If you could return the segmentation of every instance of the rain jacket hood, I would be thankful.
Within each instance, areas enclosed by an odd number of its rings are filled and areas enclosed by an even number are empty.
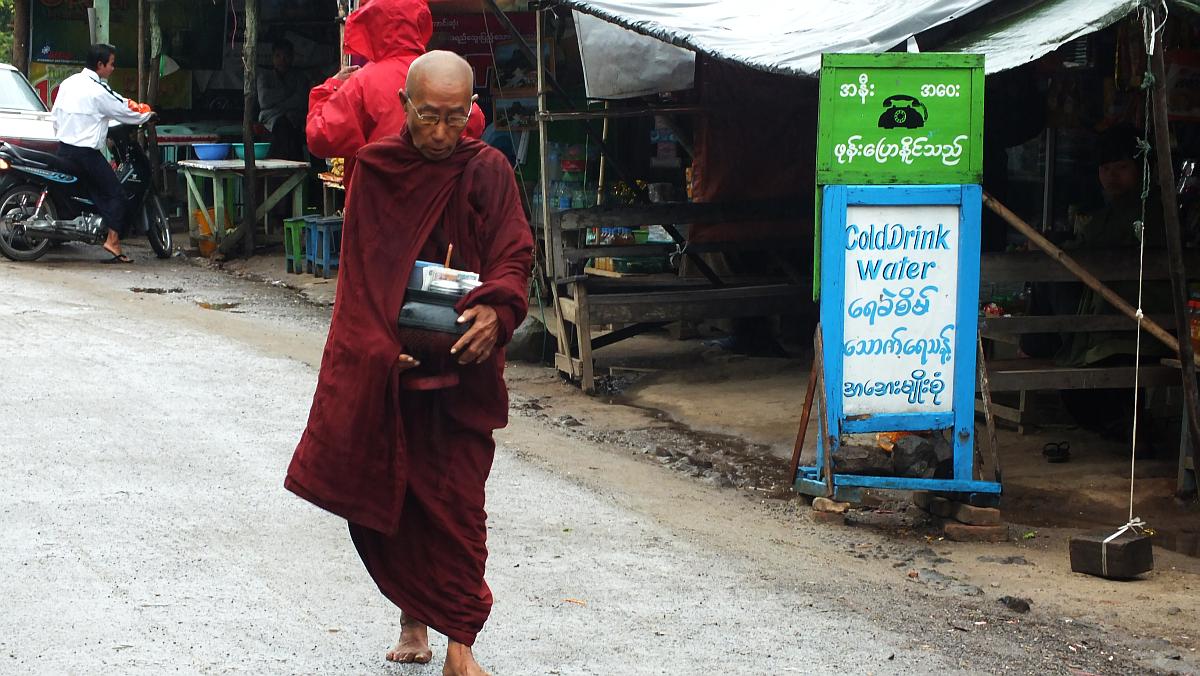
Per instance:
[[[423,54],[433,34],[433,22],[427,0],[370,0],[346,18],[345,43],[347,50],[372,62],[403,57],[414,57]]]

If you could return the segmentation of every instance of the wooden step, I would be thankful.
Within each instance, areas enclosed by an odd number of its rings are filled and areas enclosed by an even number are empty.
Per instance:
[[[1056,365],[1050,360],[1018,359],[1014,360],[992,360],[987,363],[991,391],[1086,389],[1134,387],[1135,370],[1134,366],[1102,367],[1065,367]],[[1161,386],[1178,385],[1180,381],[1179,370],[1158,364],[1143,364],[1138,375],[1138,386]]]

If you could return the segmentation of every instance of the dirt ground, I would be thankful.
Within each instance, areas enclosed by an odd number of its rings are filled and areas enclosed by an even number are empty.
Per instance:
[[[598,373],[610,373],[606,394],[587,396],[543,366],[513,362],[508,370],[514,414],[534,419],[583,446],[605,448],[604,457],[582,457],[570,449],[530,451],[531,455],[597,489],[626,493],[643,484],[651,503],[659,470],[647,466],[666,467],[732,498],[751,501],[759,517],[731,524],[726,501],[701,501],[684,506],[664,495],[654,511],[667,522],[743,549],[748,557],[832,557],[843,576],[848,569],[878,584],[921,585],[951,613],[974,607],[977,619],[948,620],[952,632],[977,632],[990,622],[1022,622],[1021,617],[978,615],[1004,594],[1028,599],[1035,610],[1023,621],[1044,628],[1052,641],[1055,627],[1091,627],[1099,635],[1144,646],[1157,671],[1200,674],[1200,564],[1200,506],[1174,500],[1175,458],[1170,451],[1157,460],[1136,462],[1135,513],[1156,529],[1155,571],[1134,582],[1112,582],[1071,572],[1066,546],[1072,533],[1113,530],[1128,519],[1130,465],[1126,449],[1081,430],[1062,427],[1022,435],[1001,429],[999,451],[1004,483],[1002,509],[1011,531],[1007,543],[967,544],[942,541],[939,526],[901,493],[886,493],[851,511],[847,526],[813,525],[808,504],[791,491],[786,465],[795,437],[808,371],[808,359],[757,359],[730,355],[704,346],[700,340],[673,341],[663,334],[628,340],[597,352]],[[282,274],[282,263],[265,259],[226,264],[227,272],[293,287],[317,305],[332,303],[335,282]],[[1046,441],[1071,443],[1072,462],[1048,465],[1040,453]],[[1103,638],[1097,644],[1071,643],[1067,654],[1106,650]],[[812,433],[805,455],[812,457]]]

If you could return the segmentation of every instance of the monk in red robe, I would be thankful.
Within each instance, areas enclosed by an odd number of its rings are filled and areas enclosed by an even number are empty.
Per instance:
[[[508,401],[503,377],[505,344],[526,314],[533,241],[510,166],[501,153],[477,140],[460,137],[472,111],[471,67],[451,52],[430,52],[413,62],[403,100],[408,112],[406,132],[368,145],[360,153],[346,214],[337,299],[308,423],[290,465],[285,486],[303,498],[350,521],[351,537],[366,567],[382,593],[401,608],[401,636],[387,659],[404,662],[429,662],[428,626],[450,638],[444,675],[483,675],[470,650],[490,611],[493,596],[484,580],[487,535],[484,490],[494,455],[493,430],[507,425]],[[471,326],[445,357],[460,378],[457,386],[430,390],[414,389],[408,371],[420,365],[401,341],[396,322],[415,260],[443,260],[451,243],[453,268],[478,272],[482,284],[458,302],[459,321]]]
[[[347,16],[345,27],[345,49],[368,60],[365,67],[347,66],[310,92],[306,129],[307,144],[314,155],[325,158],[346,158],[344,178],[347,187],[351,181],[356,153],[367,143],[399,134],[405,127],[405,109],[397,105],[397,92],[405,88],[411,62],[423,53],[433,34],[433,20],[427,0],[371,0]],[[482,112],[475,105],[463,133],[473,138],[481,138],[486,123]]]

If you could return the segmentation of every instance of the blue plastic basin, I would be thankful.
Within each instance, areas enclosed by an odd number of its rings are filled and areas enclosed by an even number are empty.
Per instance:
[[[231,148],[231,144],[227,143],[202,143],[198,144],[193,144],[192,147],[198,159],[208,161],[224,160],[228,158]]]

